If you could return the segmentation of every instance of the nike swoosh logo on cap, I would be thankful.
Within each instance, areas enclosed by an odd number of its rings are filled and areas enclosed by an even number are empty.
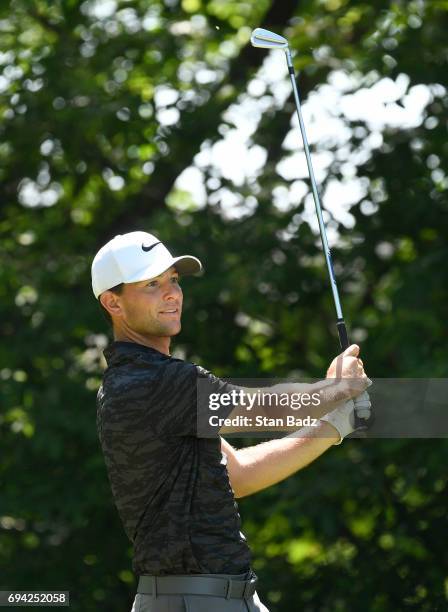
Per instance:
[[[145,246],[143,243],[141,247],[143,251],[148,252],[152,249],[159,244],[161,244],[161,242],[159,241],[150,246]]]

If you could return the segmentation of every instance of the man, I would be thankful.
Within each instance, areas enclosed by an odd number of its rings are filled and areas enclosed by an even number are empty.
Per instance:
[[[257,579],[250,566],[250,551],[241,529],[236,498],[254,493],[280,481],[311,462],[353,430],[353,403],[350,398],[360,394],[369,384],[355,344],[333,361],[327,373],[327,380],[318,384],[325,404],[309,412],[321,418],[313,433],[276,439],[237,451],[219,435],[199,437],[197,424],[197,382],[204,378],[212,390],[218,394],[240,389],[220,379],[198,366],[170,356],[170,339],[181,331],[182,295],[178,275],[198,273],[202,268],[200,261],[191,256],[174,257],[156,237],[144,232],[132,232],[114,238],[97,253],[92,265],[92,285],[94,294],[113,325],[114,342],[104,352],[108,366],[98,393],[97,428],[115,501],[127,534],[134,546],[133,570],[139,578],[133,612],[209,612],[268,611],[259,599],[255,589]],[[349,384],[337,385],[338,393],[331,392],[336,374]],[[241,406],[231,406],[222,414],[237,413]],[[299,386],[291,384],[290,393]]]

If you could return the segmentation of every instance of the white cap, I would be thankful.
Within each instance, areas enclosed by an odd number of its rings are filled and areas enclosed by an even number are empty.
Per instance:
[[[173,265],[181,275],[196,274],[202,270],[201,262],[195,257],[188,255],[173,257],[166,247],[154,235],[141,231],[137,231],[116,236],[100,249],[93,260],[91,270],[93,292],[96,298],[105,291],[119,284],[136,282],[153,278],[161,274]]]

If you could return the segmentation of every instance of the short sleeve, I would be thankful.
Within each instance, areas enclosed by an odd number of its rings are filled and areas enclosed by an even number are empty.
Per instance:
[[[145,358],[137,358],[131,363],[110,369],[105,376],[99,400],[99,426],[105,435],[123,435],[126,439],[130,436],[136,441],[149,437],[178,436],[213,437],[218,436],[219,426],[204,430],[204,419],[208,412],[208,397],[212,394],[236,394],[239,388],[215,376],[210,372],[195,364],[172,358],[154,363]],[[215,417],[227,417],[236,403],[227,401],[226,405],[220,406],[219,410],[212,410]],[[198,388],[201,392],[198,400]]]
[[[211,413],[214,417],[225,418],[230,414],[235,405],[233,400],[240,388],[221,379],[202,367],[192,363],[183,362],[179,360],[171,362],[165,366],[163,376],[154,387],[153,392],[149,394],[149,413],[152,425],[161,435],[207,437],[217,437],[220,428],[216,426],[212,427],[208,424],[209,406],[209,397],[228,396],[230,400]]]

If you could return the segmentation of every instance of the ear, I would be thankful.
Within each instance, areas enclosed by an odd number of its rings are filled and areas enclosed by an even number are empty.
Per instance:
[[[100,296],[100,301],[102,306],[108,311],[111,316],[121,316],[123,311],[121,305],[120,300],[120,296],[116,294],[111,291],[104,291]]]

